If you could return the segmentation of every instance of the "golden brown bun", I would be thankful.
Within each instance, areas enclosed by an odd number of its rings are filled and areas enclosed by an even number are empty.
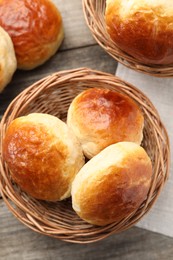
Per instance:
[[[16,69],[17,65],[17,63],[13,45],[11,39],[6,31],[1,27],[0,28],[0,93],[4,89],[6,85],[10,82],[13,75]]]
[[[28,70],[32,69],[42,64],[50,58],[56,52],[60,45],[63,39],[63,32],[62,19],[60,13],[52,2],[48,0],[0,0],[0,25],[8,32],[12,39],[14,46],[16,54],[19,69],[23,69]]]
[[[115,222],[119,221],[135,211],[142,203],[146,198],[150,185],[152,173],[152,166],[151,161],[144,149],[135,143],[127,142],[123,142],[114,144],[106,148],[87,163],[83,167],[76,176],[72,185],[72,202],[73,208],[82,219],[92,224],[103,226]]]
[[[50,201],[55,201],[64,199],[70,196],[71,188],[71,184],[75,176],[84,164],[84,159],[81,148],[76,138],[68,128],[66,124],[56,117],[46,114],[33,113],[27,116],[20,117],[14,120],[10,125],[7,130],[3,145],[4,158],[8,165],[11,172],[12,179],[26,192],[30,195],[38,199]]]
[[[173,63],[173,28],[172,24],[173,18],[173,1],[171,0],[125,0],[107,0],[107,5],[105,17],[106,21],[107,27],[108,32],[115,43],[123,50],[143,63],[150,64],[168,64]]]
[[[73,131],[78,138],[82,146],[84,153],[86,157],[91,158],[97,154],[106,147],[114,143],[125,141],[131,141],[140,144],[143,136],[142,132],[143,130],[144,119],[142,114],[138,106],[133,100],[126,96],[117,92],[106,89],[91,88],[83,92],[76,97],[72,102],[68,111],[67,124]]]

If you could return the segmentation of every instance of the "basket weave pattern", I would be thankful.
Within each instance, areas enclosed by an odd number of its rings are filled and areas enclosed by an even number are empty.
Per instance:
[[[159,77],[173,77],[173,64],[167,65],[146,65],[142,63],[135,58],[126,53],[119,48],[111,39],[106,29],[105,18],[106,0],[83,0],[83,9],[86,22],[92,33],[94,37],[100,46],[116,60],[126,66],[136,71],[143,72],[143,73]]]
[[[168,177],[169,167],[169,140],[165,129],[156,110],[148,98],[136,88],[128,83],[123,81],[112,75],[101,72],[95,71],[85,68],[59,72],[49,76],[37,82],[25,90],[14,99],[7,109],[1,121],[0,136],[0,188],[2,196],[7,205],[14,215],[22,222],[30,228],[40,233],[67,241],[77,243],[87,243],[96,241],[104,238],[113,233],[117,233],[127,229],[136,223],[143,215],[147,213],[154,203]],[[152,160],[153,170],[153,174],[151,186],[147,197],[143,204],[134,212],[125,219],[117,223],[110,224],[104,227],[93,226],[80,219],[73,210],[71,206],[71,198],[61,202],[53,203],[40,201],[30,197],[20,190],[18,186],[13,183],[10,177],[9,169],[3,159],[2,148],[2,144],[6,130],[10,122],[15,118],[33,112],[37,112],[48,113],[58,117],[63,120],[66,121],[67,111],[69,106],[74,97],[82,91],[88,88],[97,87],[102,88],[107,88],[127,95],[137,102],[143,112],[145,121],[144,132],[144,137],[142,145],[146,150]]]

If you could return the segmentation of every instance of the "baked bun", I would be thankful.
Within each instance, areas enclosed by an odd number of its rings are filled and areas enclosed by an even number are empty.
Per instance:
[[[63,32],[62,19],[59,11],[51,1],[47,0],[0,0],[0,25],[8,32],[12,39],[14,46],[17,59],[18,69],[30,70],[42,64],[50,58],[56,52],[60,45],[63,39]]]
[[[50,201],[56,201],[64,199],[70,196],[71,188],[71,184],[75,176],[84,164],[84,158],[81,147],[73,133],[68,128],[66,124],[56,117],[46,114],[34,113],[27,116],[20,117],[14,120],[10,125],[7,130],[3,145],[3,156],[9,167],[12,179],[21,187],[21,189],[30,195],[38,199]]]
[[[15,54],[12,41],[7,32],[1,27],[0,28],[0,93],[4,89],[6,85],[10,82],[15,71],[17,66],[17,63]]]
[[[124,51],[137,59],[141,62],[147,64],[168,64],[173,63],[173,28],[172,24],[173,18],[173,0],[135,0],[131,1],[127,0],[107,0],[107,5],[105,17],[108,32],[113,41],[117,44],[118,47]]]
[[[73,131],[78,138],[82,146],[84,153],[87,158],[91,158],[97,154],[106,147],[114,143],[125,141],[131,141],[140,144],[143,136],[142,132],[143,130],[144,119],[142,113],[136,103],[131,99],[123,94],[107,89],[91,88],[80,93],[72,102],[69,108],[67,120],[67,124]]]
[[[80,217],[91,224],[102,226],[115,222],[121,221],[137,210],[146,198],[150,185],[152,173],[152,166],[151,161],[144,149],[135,143],[129,142],[122,142],[120,143],[114,144],[106,148],[88,162],[83,167],[76,176],[72,185],[72,204],[73,208]]]

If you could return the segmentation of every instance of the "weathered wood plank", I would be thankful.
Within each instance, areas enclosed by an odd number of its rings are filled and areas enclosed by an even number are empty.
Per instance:
[[[99,70],[107,72],[114,74],[117,66],[117,63],[106,53],[102,49],[102,48],[97,45],[94,46],[86,47],[67,51],[59,52],[45,64],[38,68],[34,70],[30,71],[17,71],[14,76],[12,81],[0,95],[0,115],[2,115],[10,102],[15,96],[28,86],[38,80],[54,72],[67,69],[71,69],[79,67],[88,67]]]
[[[98,260],[96,259],[103,260],[107,259],[112,260],[132,260],[136,259],[145,260],[172,260],[173,250],[173,239],[138,228],[132,228],[129,230],[117,235],[113,235],[106,239],[93,244],[81,245],[72,244],[44,236],[32,231],[26,227],[16,219],[6,207],[2,201],[0,201],[0,259],[3,260],[47,260],[51,259],[80,260]]]
[[[82,0],[75,0],[71,1],[67,0],[52,0],[59,9],[62,15],[64,27],[65,34],[65,38],[62,46],[61,49],[70,49],[79,47],[84,46],[88,46],[96,43],[91,33],[86,24],[82,8]]]

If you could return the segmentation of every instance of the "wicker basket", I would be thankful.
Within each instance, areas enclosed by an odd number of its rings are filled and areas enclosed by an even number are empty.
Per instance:
[[[117,233],[127,229],[136,223],[144,215],[149,211],[159,194],[168,176],[169,168],[169,140],[165,129],[156,110],[150,101],[143,93],[133,86],[112,75],[101,72],[95,71],[85,68],[59,72],[49,76],[37,82],[19,94],[8,107],[2,119],[0,127],[1,134],[0,145],[0,188],[4,201],[15,216],[22,222],[30,228],[40,233],[74,243],[87,243],[96,241],[104,238],[113,233]],[[2,142],[7,128],[10,122],[15,118],[33,112],[49,113],[65,121],[68,108],[73,98],[79,93],[84,90],[96,86],[102,88],[108,88],[126,94],[138,103],[143,112],[145,120],[143,146],[148,153],[152,161],[153,167],[153,172],[152,183],[147,197],[144,203],[134,212],[125,219],[117,223],[110,224],[104,227],[93,226],[80,219],[73,210],[71,206],[71,198],[62,202],[50,203],[37,200],[30,197],[20,190],[18,186],[13,183],[10,177],[9,170],[3,159],[2,150]]]
[[[106,4],[106,0],[83,0],[83,8],[86,21],[93,35],[96,40],[105,50],[108,53],[116,60],[126,66],[134,70],[155,76],[160,77],[173,77],[173,64],[167,65],[147,65],[143,64],[135,58],[129,55],[120,49],[111,39],[108,33],[107,33],[104,15],[105,13]]]

